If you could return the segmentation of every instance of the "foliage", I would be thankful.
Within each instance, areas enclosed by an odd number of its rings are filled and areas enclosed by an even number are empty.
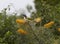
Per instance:
[[[22,15],[20,16],[16,16],[16,13],[15,15],[11,15],[11,16],[6,15],[6,10],[8,9],[4,9],[2,12],[1,14],[0,12],[0,43],[3,44],[59,44],[60,42],[59,43],[60,39],[60,5],[59,7],[60,3],[59,4],[60,1],[58,0],[35,0],[35,5],[37,12],[36,13],[32,13],[31,18],[32,19],[27,18],[27,20],[23,19]],[[30,7],[26,8],[30,10],[32,8]]]

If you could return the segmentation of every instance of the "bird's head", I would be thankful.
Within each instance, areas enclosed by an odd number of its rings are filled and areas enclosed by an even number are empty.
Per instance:
[[[27,18],[27,16],[25,14],[21,15],[25,18]]]

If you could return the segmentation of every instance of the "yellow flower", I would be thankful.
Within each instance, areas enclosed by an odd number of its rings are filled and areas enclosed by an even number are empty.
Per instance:
[[[45,28],[49,28],[52,27],[53,23],[54,25],[54,21],[52,21],[44,25]]]
[[[27,34],[27,31],[26,31],[22,29],[18,29],[17,32],[24,35]]]
[[[16,19],[16,22],[20,24],[25,24],[27,22],[23,19]]]
[[[39,17],[33,20],[37,23],[41,21],[42,19]]]
[[[60,32],[60,28],[56,29]]]

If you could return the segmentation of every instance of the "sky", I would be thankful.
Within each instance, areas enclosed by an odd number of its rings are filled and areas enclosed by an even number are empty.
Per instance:
[[[34,12],[36,11],[35,7],[34,0],[0,0],[0,11],[3,10],[3,9],[8,7],[9,4],[10,6],[10,11],[7,10],[7,14],[12,14],[13,12],[17,12],[18,14],[16,15],[20,15],[21,12],[24,12],[29,18],[31,14],[32,13],[29,13],[26,7],[27,5],[31,5],[32,7],[32,8],[31,12],[35,11]]]

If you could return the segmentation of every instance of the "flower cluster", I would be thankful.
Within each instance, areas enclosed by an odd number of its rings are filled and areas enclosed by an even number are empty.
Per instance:
[[[57,29],[60,33],[60,28],[58,28]]]
[[[36,18],[33,20],[37,23],[41,21],[42,20],[39,16],[38,18]]]
[[[50,21],[49,23],[45,24],[44,25],[45,28],[50,28],[53,24],[54,26],[54,21]]]
[[[20,24],[25,24],[27,22],[23,19],[16,19],[16,22]]]
[[[28,32],[22,29],[18,29],[17,32],[21,34],[26,35],[27,33]]]

